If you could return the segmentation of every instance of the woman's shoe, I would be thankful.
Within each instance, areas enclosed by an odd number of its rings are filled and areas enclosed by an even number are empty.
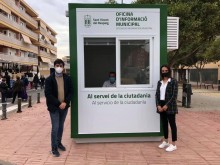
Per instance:
[[[163,141],[158,147],[162,149],[166,147],[169,147],[170,143],[169,145],[169,142]]]
[[[172,144],[171,143],[167,149],[166,147],[166,151],[171,152],[177,149],[177,148],[176,144],[175,146]]]

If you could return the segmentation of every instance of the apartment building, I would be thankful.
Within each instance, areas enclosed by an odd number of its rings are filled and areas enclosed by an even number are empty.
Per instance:
[[[42,75],[46,75],[46,76],[50,74],[50,67],[53,67],[53,63],[54,61],[57,57],[57,49],[55,45],[57,42],[56,36],[57,34],[54,30],[41,19],[40,18],[36,18],[36,20],[38,23],[38,28],[36,31],[38,35],[38,41],[33,43],[38,46],[38,50],[39,50],[38,54],[39,66],[39,70]]]
[[[65,72],[68,74],[70,74],[70,56],[65,56],[61,59],[64,61],[65,65]]]
[[[38,71],[42,74],[49,74],[49,69],[51,64],[56,57],[57,48],[55,47],[56,39],[56,32],[43,21],[39,18],[37,13],[23,0],[0,0],[0,73],[4,75],[5,70],[6,71],[12,74],[15,73],[38,72]]]

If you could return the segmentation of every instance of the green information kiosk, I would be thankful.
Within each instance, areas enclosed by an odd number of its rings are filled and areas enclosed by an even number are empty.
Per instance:
[[[136,5],[120,4],[116,5],[98,4],[69,4],[69,18],[70,44],[71,76],[73,80],[74,94],[71,105],[71,136],[77,143],[96,142],[144,141],[159,141],[162,135],[159,114],[156,113],[155,96],[157,82],[160,77],[159,73],[160,65],[167,62],[167,5]],[[107,80],[109,72],[116,72],[116,87],[103,87],[103,83]]]

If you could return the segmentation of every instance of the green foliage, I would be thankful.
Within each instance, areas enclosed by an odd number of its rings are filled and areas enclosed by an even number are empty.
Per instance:
[[[216,37],[220,32],[220,0],[190,0],[192,1],[184,0],[137,0],[136,3],[141,4],[162,4],[166,3],[168,6],[168,16],[175,16],[180,18],[179,27],[179,49],[172,51],[168,53],[168,60],[170,66],[176,66],[183,65],[190,66],[195,64],[198,62],[203,65],[208,62],[212,62],[220,60],[218,53],[220,52],[220,47],[217,47],[217,45],[220,41],[215,41]]]
[[[220,38],[217,39],[210,44],[210,46],[209,46],[204,54],[204,57],[210,62],[216,62],[220,60]]]

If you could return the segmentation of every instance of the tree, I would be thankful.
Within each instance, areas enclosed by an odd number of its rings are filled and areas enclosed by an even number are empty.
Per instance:
[[[180,17],[179,30],[179,49],[169,52],[168,57],[168,62],[171,67],[176,67],[183,63],[188,66],[194,64],[199,61],[207,62],[207,56],[206,52],[208,47],[212,45],[220,31],[220,4],[219,0],[194,0],[190,1],[186,0],[137,0],[136,3],[139,4],[155,3],[158,4],[168,4],[168,16],[175,16]]]
[[[220,39],[217,40],[217,36],[219,36],[220,32],[220,0],[193,0],[191,1],[185,0],[137,0],[136,3],[141,4],[153,3],[156,4],[164,4],[164,3],[168,5],[168,16],[175,16],[180,18],[179,27],[179,49],[168,52],[168,62],[170,66],[176,68],[186,66],[193,66],[198,69],[199,75],[199,79],[200,85],[202,82],[202,76],[201,72],[205,65],[210,62],[215,62],[220,60]]]
[[[204,56],[207,48],[212,44],[216,37],[219,33],[219,23],[218,19],[220,18],[219,5],[213,2],[205,2],[206,1],[190,1],[189,6],[185,3],[181,3],[181,5],[186,7],[184,12],[179,12],[181,11],[180,7],[178,10],[174,9],[179,4],[175,4],[171,6],[171,10],[175,16],[180,16],[180,42],[179,49],[169,53],[169,62],[171,66],[176,64],[177,65],[184,60],[193,58],[199,60],[199,62],[204,59],[203,64],[211,61],[207,60],[207,56]],[[198,61],[193,61],[196,62]]]
[[[208,60],[210,62],[216,62],[220,60],[220,38],[217,38],[216,40],[211,43],[213,44],[210,44],[210,45],[206,50],[204,54],[204,55]]]

